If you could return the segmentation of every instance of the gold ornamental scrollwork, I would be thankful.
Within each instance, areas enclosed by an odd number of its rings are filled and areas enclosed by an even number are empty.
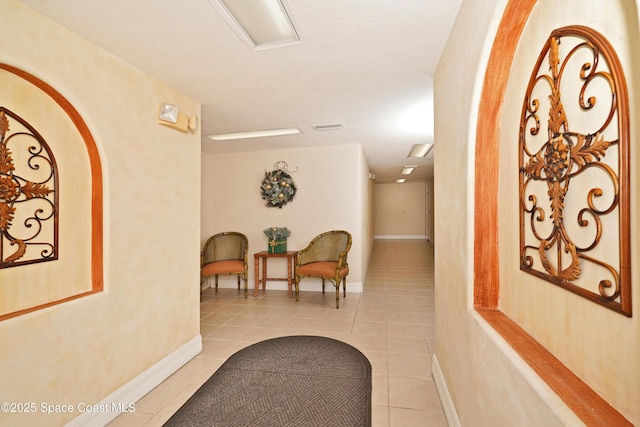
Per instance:
[[[0,269],[39,262],[55,260],[58,256],[58,215],[57,168],[54,156],[44,138],[26,121],[4,107],[0,107]],[[19,129],[10,134],[10,124],[16,125]]]
[[[520,269],[541,278],[624,315],[631,316],[629,122],[628,97],[623,71],[613,48],[601,34],[587,27],[569,26],[553,31],[539,56],[527,89],[520,124],[519,147]],[[546,130],[541,122],[546,119]]]

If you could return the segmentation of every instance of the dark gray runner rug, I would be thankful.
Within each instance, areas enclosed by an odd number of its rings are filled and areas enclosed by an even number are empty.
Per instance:
[[[362,353],[350,345],[330,338],[315,336],[287,336],[263,341],[241,350],[229,358],[167,422],[164,426],[214,426],[218,427],[291,426],[371,426],[371,365]]]

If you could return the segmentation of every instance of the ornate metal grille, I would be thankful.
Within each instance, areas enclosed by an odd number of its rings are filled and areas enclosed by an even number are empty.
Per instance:
[[[527,89],[520,124],[519,153],[520,241],[520,269],[618,312],[631,316],[629,129],[628,97],[624,76],[615,51],[604,37],[592,29],[579,26],[570,26],[553,31],[539,56]],[[540,121],[548,116],[546,135]]]
[[[26,121],[4,107],[0,107],[0,268],[4,268],[33,263],[55,260],[58,255],[58,213],[57,168],[54,157],[48,145],[41,135]],[[9,118],[13,119],[11,125],[21,128],[9,135],[10,125]]]

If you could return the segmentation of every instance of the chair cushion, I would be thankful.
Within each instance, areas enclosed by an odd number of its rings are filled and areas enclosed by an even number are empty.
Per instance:
[[[315,262],[302,265],[298,267],[298,275],[302,276],[309,275],[316,276],[335,277],[336,269],[338,265],[338,262],[331,262],[325,261],[323,262]],[[340,271],[339,277],[341,278],[345,276],[349,273],[349,267],[347,266]]]
[[[244,274],[244,262],[240,260],[226,260],[224,261],[220,261],[209,263],[203,266],[200,273],[204,276],[211,276],[217,274]]]

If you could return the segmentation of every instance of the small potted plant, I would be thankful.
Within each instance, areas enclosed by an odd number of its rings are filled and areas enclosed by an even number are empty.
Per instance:
[[[268,253],[273,254],[287,253],[287,239],[291,232],[285,227],[271,227],[263,230],[265,234],[269,239],[268,244]]]

